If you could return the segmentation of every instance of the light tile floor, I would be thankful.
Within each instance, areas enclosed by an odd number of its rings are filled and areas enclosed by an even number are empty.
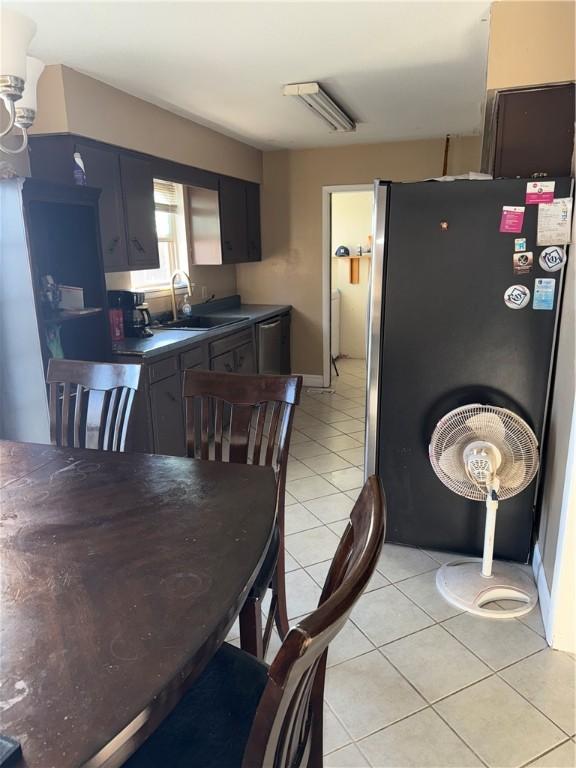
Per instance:
[[[560,768],[576,767],[575,658],[548,648],[538,608],[528,616],[508,621],[486,621],[460,612],[444,601],[435,588],[435,571],[452,555],[385,544],[374,576],[343,631],[329,649],[326,689],[325,768],[459,768],[482,765],[491,768],[518,768],[525,766]],[[333,553],[363,481],[365,362],[358,360],[339,360],[340,377],[333,380],[333,394],[306,389],[297,413],[291,445],[286,502],[287,587],[289,616],[293,620],[315,608]],[[269,660],[280,646],[276,636],[269,651]]]

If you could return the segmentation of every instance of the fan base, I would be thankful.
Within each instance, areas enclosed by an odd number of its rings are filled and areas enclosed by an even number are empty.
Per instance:
[[[446,600],[455,606],[475,615],[496,619],[506,619],[521,616],[531,611],[538,602],[538,592],[532,579],[518,566],[510,563],[497,561],[493,562],[492,577],[484,577],[481,572],[482,562],[479,558],[474,560],[456,561],[445,564],[437,571],[436,582],[438,590]],[[522,605],[507,609],[497,610],[486,606],[499,600],[520,602]]]

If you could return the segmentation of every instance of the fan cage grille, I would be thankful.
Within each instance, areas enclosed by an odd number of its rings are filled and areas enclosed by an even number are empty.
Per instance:
[[[452,491],[470,500],[485,500],[487,488],[470,481],[463,457],[466,446],[475,441],[485,441],[493,444],[501,453],[501,463],[496,473],[500,479],[499,499],[506,499],[519,493],[529,485],[538,470],[538,442],[529,425],[520,417],[508,409],[480,404],[459,407],[445,415],[438,423],[432,435],[429,448],[430,461],[437,476]]]

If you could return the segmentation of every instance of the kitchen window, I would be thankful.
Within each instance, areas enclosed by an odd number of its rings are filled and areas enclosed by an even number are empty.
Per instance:
[[[186,238],[183,208],[183,186],[169,181],[154,179],[155,219],[159,253],[160,267],[156,269],[131,271],[131,284],[132,290],[150,292],[157,290],[162,291],[169,289],[172,273],[177,270],[187,270]]]

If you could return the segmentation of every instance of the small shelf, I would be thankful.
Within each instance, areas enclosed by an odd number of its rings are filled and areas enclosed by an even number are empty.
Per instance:
[[[102,313],[102,307],[92,307],[94,308],[89,308],[70,310],[59,310],[49,315],[45,315],[44,320],[46,324],[56,324],[82,318],[91,317]]]
[[[358,259],[362,258],[363,259],[367,259],[371,258],[372,253],[364,253],[361,255],[339,256],[333,256],[331,257],[335,260],[339,260]]]
[[[333,256],[332,258],[336,260],[346,260],[349,264],[349,284],[359,284],[360,280],[360,259],[371,259],[371,252],[369,253],[364,253],[360,255],[340,256]]]

